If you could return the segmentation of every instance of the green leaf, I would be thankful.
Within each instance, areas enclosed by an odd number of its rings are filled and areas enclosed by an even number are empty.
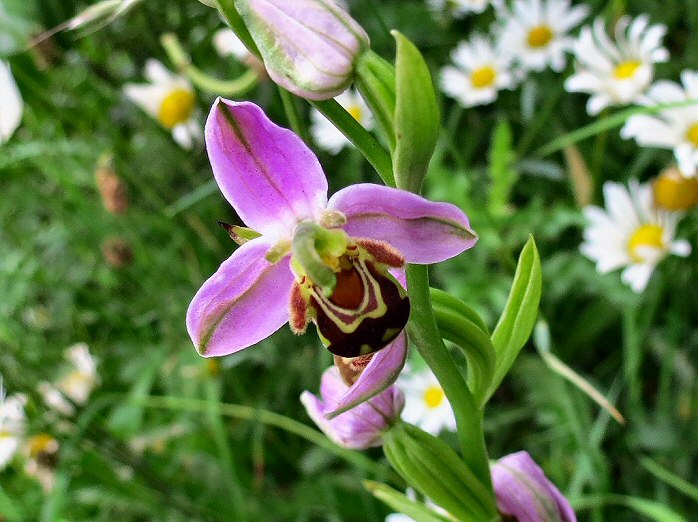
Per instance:
[[[612,494],[606,495],[597,495],[579,498],[572,502],[574,508],[577,510],[596,507],[606,505],[621,505],[627,507],[648,518],[657,522],[687,522],[684,517],[659,502],[631,496]]]
[[[478,406],[484,405],[484,398],[493,378],[495,366],[495,352],[489,336],[480,326],[465,315],[461,315],[457,309],[435,303],[433,304],[436,321],[441,335],[445,340],[453,343],[463,351],[468,363],[468,385]]]
[[[441,516],[434,511],[423,504],[414,500],[386,485],[382,483],[371,481],[364,481],[365,487],[377,498],[399,513],[405,514],[413,519],[417,522],[444,522],[448,520]]]
[[[533,237],[530,236],[520,255],[512,287],[503,313],[492,335],[492,341],[496,355],[495,371],[486,399],[492,395],[510,369],[519,353],[528,339],[535,325],[541,293],[542,279],[542,273],[539,255]]]
[[[484,321],[474,309],[456,297],[442,290],[435,288],[430,288],[430,296],[433,304],[456,311],[460,315],[466,318],[471,322],[475,324],[484,332],[489,336],[490,333]]]
[[[505,119],[500,119],[493,132],[489,158],[489,170],[492,182],[489,198],[489,209],[494,216],[506,214],[512,188],[517,178],[517,172],[513,169],[514,155],[512,144],[512,134],[510,126]]]
[[[648,457],[642,457],[639,463],[648,471],[660,480],[698,502],[698,487],[692,484],[681,477],[663,467],[658,463]]]
[[[391,31],[397,43],[396,68],[396,99],[394,123],[395,145],[393,156],[393,166],[397,187],[419,193],[438,139],[440,118],[430,72],[419,50],[405,37],[397,31]]]

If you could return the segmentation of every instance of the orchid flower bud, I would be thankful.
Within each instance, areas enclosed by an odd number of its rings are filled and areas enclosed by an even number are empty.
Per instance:
[[[576,522],[576,516],[569,502],[555,486],[547,479],[542,470],[526,451],[521,451],[507,456],[500,459],[491,466],[492,477],[498,508],[502,514],[511,516],[519,522]]]
[[[398,420],[404,404],[404,394],[395,386],[391,386],[369,400],[329,420],[325,415],[335,409],[338,402],[345,394],[350,387],[342,380],[337,369],[333,366],[325,371],[321,379],[320,398],[307,391],[302,393],[301,400],[311,418],[328,437],[342,447],[353,449],[364,449],[382,445],[382,435]]]
[[[335,97],[342,92],[351,84],[357,59],[369,46],[369,38],[359,24],[332,0],[237,0],[235,4],[260,52],[269,75],[276,83],[300,97],[315,100],[323,100]]]

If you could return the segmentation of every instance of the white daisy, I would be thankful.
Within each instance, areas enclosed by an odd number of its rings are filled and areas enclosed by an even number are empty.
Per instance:
[[[508,9],[503,1],[495,4],[499,18],[496,30],[499,42],[498,48],[514,55],[524,70],[542,71],[548,66],[558,72],[565,68],[566,61],[565,52],[571,48],[573,39],[566,34],[588,15],[589,7],[585,5],[571,6],[569,0],[515,0],[512,4],[512,8]]]
[[[181,146],[188,149],[203,136],[203,132],[196,118],[195,101],[195,93],[190,83],[186,77],[169,72],[158,60],[151,59],[146,62],[144,74],[149,84],[129,84],[124,87],[124,94],[161,123],[164,127],[172,131],[173,138]]]
[[[698,71],[684,70],[681,75],[682,86],[674,82],[660,81],[651,86],[645,97],[640,102],[646,105],[650,105],[695,102],[695,105],[665,109],[655,115],[636,115],[629,118],[621,131],[621,136],[627,139],[634,138],[639,145],[673,149],[680,170],[687,177],[695,177],[698,165]]]
[[[478,14],[484,12],[491,0],[427,0],[429,7],[435,11],[440,12],[446,10],[454,16],[454,17],[461,18],[471,13]]]
[[[96,362],[90,353],[87,344],[83,343],[78,343],[69,347],[65,353],[66,358],[72,363],[72,370],[63,377],[57,383],[57,387],[68,397],[77,404],[84,405],[98,382],[96,368]]]
[[[629,190],[619,183],[606,182],[603,187],[606,210],[595,206],[584,207],[584,213],[590,225],[584,230],[584,242],[579,249],[583,254],[596,262],[597,272],[606,273],[621,267],[626,267],[621,274],[622,281],[627,284],[636,292],[643,292],[654,269],[661,260],[670,253],[685,257],[691,253],[691,245],[686,240],[674,240],[675,230],[680,214],[655,208],[652,195],[652,187],[648,184],[641,185],[634,181],[629,184]]]
[[[0,60],[0,144],[8,140],[20,124],[24,106],[22,98],[12,75],[9,64]]]
[[[405,395],[405,407],[402,413],[402,417],[405,421],[416,425],[422,429],[434,435],[438,435],[444,429],[451,431],[456,431],[456,423],[453,411],[440,384],[429,368],[419,371],[411,371],[408,367],[401,375],[398,381],[398,385],[403,391]]]
[[[494,47],[489,39],[476,33],[469,42],[461,42],[452,53],[451,57],[455,66],[446,66],[441,70],[440,79],[441,87],[446,94],[456,99],[465,107],[469,107],[491,103],[496,99],[499,90],[514,88],[515,81],[510,70],[511,62],[511,55],[501,52]]]
[[[349,140],[328,120],[316,109],[312,109],[310,114],[311,124],[310,131],[315,142],[323,149],[333,154],[337,154],[346,146],[351,144]],[[349,89],[338,96],[334,99],[341,105],[365,128],[370,130],[373,126],[373,116],[363,99],[353,89]]]
[[[79,343],[67,348],[65,356],[71,364],[70,369],[56,382],[55,386],[46,382],[39,383],[39,391],[49,407],[67,416],[73,415],[75,411],[73,404],[84,405],[98,382],[96,368],[96,362],[90,353],[88,346],[84,343]]]
[[[252,54],[250,52],[243,43],[231,29],[225,28],[217,31],[213,37],[213,45],[219,55],[223,57],[228,56],[233,56],[240,62],[245,63]]]
[[[662,46],[662,40],[666,32],[666,26],[659,24],[649,26],[649,16],[643,15],[632,20],[626,16],[620,18],[615,27],[615,42],[612,42],[606,33],[603,19],[597,18],[591,27],[587,26],[582,28],[579,39],[573,44],[576,61],[576,73],[565,81],[565,89],[571,92],[584,92],[592,95],[587,104],[587,112],[591,115],[598,114],[603,108],[613,105],[628,104],[636,100],[651,83],[654,72],[654,64],[667,61],[670,53]]]
[[[26,399],[25,395],[15,394],[6,398],[0,382],[0,470],[4,469],[14,456],[18,449],[26,428],[26,418],[24,410]]]

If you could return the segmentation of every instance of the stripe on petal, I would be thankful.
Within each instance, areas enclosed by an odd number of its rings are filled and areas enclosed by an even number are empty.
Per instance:
[[[206,356],[218,356],[231,354],[256,343],[272,334],[289,320],[288,303],[293,276],[290,270],[288,257],[272,265],[263,257],[271,245],[263,238],[257,238],[239,247],[204,284],[194,297],[187,312],[187,329],[200,354]]]
[[[473,246],[477,240],[477,236],[471,229],[467,216],[453,204],[430,201],[415,194],[403,190],[371,184],[356,184],[341,190],[330,198],[328,208],[340,211],[347,217],[347,223],[343,228],[350,236],[370,238],[388,242],[405,256],[407,263],[428,264],[444,261]]]
[[[235,102],[219,98],[214,104],[207,121],[205,130],[206,144],[214,176],[223,194],[247,226],[273,239],[288,237],[298,221],[306,219],[318,220],[327,200],[327,182],[319,162],[311,150],[292,132],[273,123],[258,106],[249,102]]]

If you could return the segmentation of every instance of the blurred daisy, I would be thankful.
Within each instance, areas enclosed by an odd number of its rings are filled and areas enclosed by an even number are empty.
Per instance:
[[[675,230],[679,214],[656,209],[653,203],[652,188],[649,184],[640,185],[635,181],[630,183],[629,190],[619,183],[606,182],[603,187],[604,199],[606,210],[595,206],[584,207],[584,213],[590,225],[584,230],[584,242],[580,248],[584,255],[596,262],[597,272],[606,273],[621,267],[626,267],[621,274],[622,281],[627,284],[636,292],[643,292],[655,267],[668,253],[686,257],[691,251],[691,245],[685,240],[674,240]]]
[[[565,52],[571,48],[573,39],[566,34],[588,15],[589,7],[585,5],[571,6],[569,0],[515,0],[510,11],[503,2],[497,2],[495,6],[498,12],[498,48],[512,52],[524,70],[542,71],[548,66],[558,72],[564,69],[566,63]]]
[[[65,357],[70,361],[70,370],[63,375],[54,385],[46,382],[41,382],[38,389],[49,407],[65,415],[73,415],[75,411],[73,404],[84,405],[98,382],[96,368],[96,363],[85,343],[78,343],[68,348],[65,353]]]
[[[681,75],[682,86],[672,81],[659,81],[651,86],[646,96],[640,101],[646,105],[682,103],[694,101],[695,105],[665,109],[655,115],[639,114],[629,118],[621,131],[621,136],[627,139],[634,138],[639,145],[673,149],[680,170],[687,177],[695,177],[698,165],[698,71],[684,70]]]
[[[412,371],[408,369],[402,373],[398,381],[398,385],[405,393],[405,407],[402,414],[402,419],[434,435],[438,435],[443,430],[456,431],[455,417],[451,407],[441,386],[431,370],[426,368],[420,371]]]
[[[426,0],[431,9],[440,12],[446,10],[454,16],[454,17],[461,18],[471,13],[478,14],[483,12],[487,7],[491,0]]]
[[[15,81],[12,75],[9,64],[0,60],[0,144],[8,140],[12,135],[19,125],[22,117],[24,104]]]
[[[676,166],[670,166],[662,171],[658,177],[652,183],[653,188],[654,200],[657,207],[672,211],[686,211],[698,205],[698,177],[692,177],[688,178],[683,176]]]
[[[317,109],[312,109],[310,116],[311,120],[311,126],[310,130],[314,140],[320,147],[332,154],[337,154],[346,146],[351,144],[349,140],[328,120]],[[349,89],[338,96],[334,99],[341,105],[365,128],[370,130],[373,126],[373,117],[369,109],[363,100],[354,89]]]
[[[231,29],[225,28],[217,31],[213,37],[213,45],[219,55],[223,57],[228,56],[233,56],[239,61],[243,63],[252,55],[243,43]]]
[[[28,439],[24,447],[24,451],[26,459],[25,472],[39,481],[45,492],[50,492],[55,485],[55,473],[58,461],[59,442],[49,434],[42,433]]]
[[[446,94],[456,99],[465,107],[469,107],[491,103],[496,99],[499,90],[513,88],[515,83],[514,79],[510,71],[511,61],[510,55],[497,51],[487,37],[475,34],[469,42],[461,42],[453,52],[451,56],[455,66],[446,66],[441,70],[440,81],[441,87]]]
[[[597,114],[604,108],[612,105],[627,104],[637,100],[651,82],[654,74],[654,64],[667,61],[670,53],[662,46],[662,40],[666,32],[666,27],[660,24],[649,25],[649,16],[643,15],[632,20],[626,16],[620,18],[615,27],[615,42],[611,41],[606,33],[603,19],[597,18],[591,27],[587,26],[582,29],[579,38],[573,46],[576,60],[576,73],[565,81],[565,89],[571,92],[584,92],[592,95],[587,104],[587,112],[591,115]]]
[[[26,428],[26,418],[24,410],[26,399],[23,395],[15,394],[6,398],[4,389],[0,382],[0,470],[4,469],[14,456],[18,449]]]
[[[146,62],[144,74],[149,84],[129,84],[124,87],[124,92],[130,99],[158,121],[166,128],[172,131],[173,138],[182,147],[188,149],[204,134],[195,117],[195,94],[190,82],[183,76],[174,74],[169,71],[157,60],[151,59]]]

